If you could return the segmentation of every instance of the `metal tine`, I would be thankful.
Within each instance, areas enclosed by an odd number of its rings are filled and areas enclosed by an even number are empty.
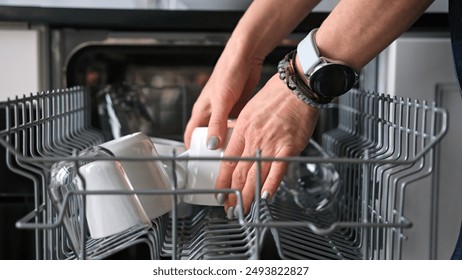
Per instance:
[[[204,208],[204,209],[195,215],[193,217],[191,220],[187,219],[184,219],[178,220],[178,226],[182,233],[184,234],[188,234],[188,235],[192,232],[200,230],[201,229],[196,229],[201,227],[204,222],[205,219],[208,223],[209,222],[211,221],[207,220],[210,209]],[[173,225],[169,224],[169,228],[173,227],[171,226]]]
[[[221,254],[228,253],[235,253],[244,250],[250,250],[255,239],[255,228],[249,229],[251,230],[246,230],[246,234],[242,233],[235,234],[219,237],[225,238],[225,240],[210,236],[206,239],[199,243],[193,244],[185,249],[193,256],[199,253],[208,252],[206,253],[215,252],[220,252]]]
[[[69,139],[65,139],[67,143],[61,143],[64,145],[45,145],[48,143],[54,143],[59,138],[54,138],[48,133],[53,131],[48,124],[44,124],[43,121],[48,122],[47,118],[51,119],[61,112],[53,111],[57,108],[49,108],[49,95],[45,94],[32,95],[28,99],[25,95],[20,100],[17,96],[15,101],[11,103],[13,108],[14,133],[17,144],[14,144],[15,150],[21,152],[25,158],[34,157],[49,157],[59,155],[66,155],[66,150],[61,148],[69,143]],[[27,160],[23,161],[16,157],[17,164],[21,169],[38,175],[43,184],[33,184],[37,186],[48,186],[46,170],[49,168],[48,162],[42,163],[35,161],[30,164]],[[47,204],[47,200],[37,201],[40,197],[47,198],[45,188],[40,189],[35,188],[36,207],[43,204]],[[52,208],[48,208],[47,213],[52,213]],[[49,215],[42,219],[53,218]],[[60,233],[56,231],[54,235],[56,236]],[[45,242],[49,237],[44,236]],[[36,250],[46,252],[47,250]],[[11,169],[16,169],[10,165]],[[38,124],[34,126],[31,124]],[[39,245],[41,242],[37,242]],[[44,141],[40,140],[47,139]]]
[[[331,213],[322,212],[318,213],[312,212],[306,212],[306,210],[300,207],[293,205],[287,205],[294,202],[292,199],[277,199],[275,204],[271,206],[271,216],[276,220],[284,220],[284,219],[296,221],[305,221],[310,222],[314,224],[319,227],[328,227],[334,222],[338,221],[335,216]]]
[[[371,194],[372,194],[370,203],[372,206],[371,217],[373,221],[379,221],[383,215],[387,221],[387,213],[381,214],[380,210],[382,206],[380,205],[385,205],[385,208],[389,208],[388,207],[386,202],[388,198],[388,188],[382,188],[382,184],[383,180],[375,179],[385,175],[386,171],[390,170],[396,165],[392,164],[377,164],[373,166],[372,179],[373,179],[372,186],[373,186]],[[391,156],[396,158],[396,154],[394,149],[390,149],[391,153],[379,154],[374,154],[373,157],[376,158],[383,158]],[[394,120],[388,110],[384,110],[385,115],[384,116],[383,121],[395,125],[393,122]],[[383,139],[386,141],[392,137],[395,139],[393,133],[390,136],[387,132],[390,130],[386,125],[386,129],[382,136],[376,137],[379,139]],[[380,230],[372,229],[371,234],[379,234],[384,231]],[[378,243],[378,240],[384,240],[379,236],[375,236],[375,239]],[[391,144],[392,148],[397,145]],[[396,153],[399,157],[400,152]],[[378,208],[373,205],[377,205],[378,202]],[[381,199],[382,195],[384,199]],[[379,244],[376,245],[379,247]]]
[[[380,156],[385,157],[391,156],[394,157],[398,158],[402,155],[402,151],[401,147],[398,146],[397,148],[397,152],[393,152],[381,154]],[[379,171],[381,171],[377,173],[376,172],[377,176],[384,176],[380,174],[385,174],[386,169],[383,170],[377,169],[379,167],[375,166],[376,169],[374,170]],[[393,134],[388,135],[390,138],[391,139],[396,139]],[[374,199],[376,193],[373,193],[373,197],[372,195],[371,199]],[[327,140],[331,142],[334,140],[328,139]],[[379,200],[378,203],[382,203],[382,200]],[[398,144],[401,145],[401,143],[402,142],[398,141]],[[352,177],[354,178],[356,175],[355,176],[353,172]],[[378,247],[379,244],[374,244]],[[376,191],[380,193],[380,190]],[[374,239],[377,240],[379,240],[379,238]],[[323,142],[325,139],[326,138],[323,138]],[[391,146],[396,146],[392,144]],[[375,177],[375,178],[379,178],[380,177]],[[375,221],[378,221],[376,218]],[[391,131],[392,133],[394,132],[392,131]],[[383,146],[386,147],[386,146],[387,145]],[[380,151],[380,149],[377,150]],[[348,130],[343,130],[346,131]],[[397,132],[400,133],[399,131]],[[384,113],[386,113],[385,111]],[[399,134],[398,135],[399,138]],[[392,138],[390,137],[394,137]],[[386,144],[385,142],[384,144]],[[340,151],[342,151],[341,149]],[[391,166],[393,166],[392,164]],[[390,168],[389,166],[388,168]],[[378,179],[377,181],[379,181]],[[387,138],[388,140],[388,137]],[[329,144],[330,146],[330,143]],[[351,176],[351,173],[350,174]],[[386,198],[386,195],[385,196]],[[372,201],[373,203],[373,200]]]
[[[49,92],[38,95],[40,99],[38,104],[41,104],[41,118],[43,122],[37,134],[37,149],[42,155],[42,157],[57,156],[65,156],[70,155],[75,148],[81,148],[83,146],[73,145],[69,138],[65,138],[65,128],[60,127],[59,121],[66,118],[62,115],[66,113],[66,107],[63,105],[61,100],[69,94],[66,92],[61,92]],[[75,198],[70,201],[69,209],[77,214],[79,207],[79,198]],[[75,225],[68,225],[72,228],[78,228],[78,223],[75,219]],[[50,209],[49,213],[53,213],[52,207]],[[49,184],[46,182],[45,186]]]
[[[380,223],[387,222],[387,213],[383,211],[388,208],[387,198],[389,190],[384,184],[384,178],[388,173],[392,172],[396,166],[392,160],[390,164],[374,164],[371,170],[372,186],[370,201],[370,208],[371,210],[369,219],[374,222]],[[385,230],[381,229],[374,229],[376,228],[370,230],[371,242],[376,242],[373,247],[378,248],[382,247],[379,242],[383,243]],[[391,143],[392,149],[391,148],[392,153],[385,155],[391,157],[388,159],[398,159],[402,154],[400,146],[395,143]],[[384,120],[392,126],[399,126],[402,119],[402,110],[397,110],[400,111],[397,124],[395,121],[394,115],[389,114]],[[389,135],[384,133],[385,138],[395,141],[395,136],[399,137],[400,133],[396,134],[393,133]],[[371,252],[370,255],[377,254],[377,252]],[[400,132],[402,129],[398,128]],[[381,158],[385,158],[382,155]],[[389,130],[387,126],[387,131]]]
[[[107,257],[128,247],[128,243],[135,241],[140,238],[143,238],[150,235],[150,226],[141,225],[137,225],[120,233],[113,235],[109,237],[98,239],[93,239],[89,238],[87,243],[85,249],[87,253],[87,258],[92,258],[99,259]]]
[[[42,158],[46,159],[58,155],[65,155],[64,152],[59,154],[59,150],[55,150],[47,145],[46,144],[50,138],[49,134],[50,126],[48,118],[51,117],[48,101],[48,94],[42,92],[35,95],[30,94],[30,98],[34,100],[35,104],[35,114],[31,118],[37,123],[31,131],[32,135],[33,143],[36,145],[31,145],[31,151],[35,151],[31,155],[32,158]],[[53,207],[51,202],[48,198],[46,187],[49,185],[48,178],[48,174],[43,174],[44,180],[42,192],[43,192],[42,196],[45,200],[43,202],[46,206],[47,217],[44,219],[51,221],[56,214],[56,209]],[[58,238],[66,232],[61,228],[55,228],[57,229],[44,230],[46,240],[45,243],[52,242],[47,239]],[[42,166],[45,166],[47,171],[49,170],[52,163],[44,161]],[[61,248],[63,256],[67,256],[67,252],[71,249]],[[55,254],[60,254],[58,249]],[[62,240],[66,240],[66,238],[62,236]],[[57,256],[56,258],[60,257],[62,256]]]
[[[330,134],[333,138],[333,153],[338,156],[344,156],[344,149],[345,145],[350,144],[360,140],[358,137],[358,118],[361,113],[356,107],[344,106],[340,106],[339,111],[340,119],[339,128],[336,133]],[[357,95],[352,95],[349,99],[350,103],[356,104],[356,102],[361,102]]]
[[[34,192],[34,207],[33,211],[39,212],[41,203],[40,198],[40,186],[43,179],[41,175],[41,170],[26,163],[19,159],[18,155],[25,150],[19,139],[19,135],[22,130],[19,121],[20,117],[18,111],[19,103],[18,96],[14,100],[8,99],[5,107],[6,127],[4,133],[4,140],[14,148],[11,151],[10,147],[6,147],[6,166],[13,172],[31,180]],[[43,244],[39,230],[35,229],[35,242],[36,258],[46,257],[40,252],[44,252],[41,247]],[[36,216],[34,221],[38,223],[42,221],[43,216]]]
[[[214,218],[210,219],[209,216],[216,212],[222,211],[221,207],[209,207],[200,212],[192,218],[191,222],[179,220],[179,224],[182,229],[182,233],[190,235],[201,231],[203,227],[207,227],[210,229],[225,229],[230,227],[239,227],[237,228],[243,227],[239,223],[235,222],[230,223],[223,212],[222,218]],[[245,220],[250,220],[249,216],[247,216]]]
[[[304,228],[294,227],[289,229],[295,234],[300,234],[300,236],[304,236],[303,238],[312,242],[317,240],[317,242],[326,243],[326,246],[331,246],[328,242],[334,242],[340,247],[359,247],[360,243],[357,238],[358,234],[354,234],[350,236],[348,231],[346,235],[339,232],[335,232],[331,234],[325,235],[319,235],[309,231]],[[283,230],[283,228],[274,228],[271,232],[278,231]],[[280,237],[278,238],[282,239],[285,237]]]
[[[78,120],[86,118],[84,114],[85,109],[84,105],[79,107],[77,101],[74,99],[78,97],[79,91],[84,91],[78,88],[73,88],[69,89],[65,89],[65,94],[63,94],[64,104],[65,104],[67,120],[66,130],[66,134],[65,138],[72,142],[75,149],[80,150],[84,149],[99,143],[99,141],[93,141],[83,133],[82,129],[78,124],[84,120]]]
[[[215,246],[219,246],[219,251],[223,251],[223,244],[233,245],[233,248],[228,250],[229,252],[237,251],[236,244],[246,244],[249,237],[254,231],[254,229],[250,231],[242,227],[239,223],[232,221],[232,224],[227,218],[207,220],[207,215],[202,223],[198,223],[197,231],[190,232],[186,235],[183,235],[182,244],[179,249],[182,255],[187,254],[196,256],[205,247],[208,252]],[[170,253],[172,249],[171,240],[167,237],[164,249],[164,253]],[[216,211],[221,211],[221,209],[214,208],[209,212]],[[245,219],[249,219],[250,213]]]
[[[346,254],[354,255],[358,258],[360,253],[358,248],[360,247],[360,243],[353,244],[349,246],[338,241],[330,238],[330,236],[325,237],[325,240],[319,239],[316,243],[311,237],[304,234],[303,232],[295,231],[291,228],[281,228],[278,232],[276,240],[281,251],[285,253],[284,250],[288,250],[292,246],[299,247],[302,245],[309,247],[316,245],[315,247],[322,251],[337,252],[342,252]]]
[[[334,155],[351,157],[349,149],[357,145],[362,146],[364,139],[363,133],[364,125],[364,116],[365,112],[364,108],[364,104],[367,100],[367,93],[358,93],[360,94],[355,94],[350,97],[348,105],[355,109],[352,111],[347,106],[345,111],[350,111],[350,113],[346,112],[345,119],[348,119],[349,128],[345,129],[345,133],[336,139],[335,150]],[[356,174],[356,167],[338,164],[337,167],[342,179],[345,183],[342,192],[345,197],[356,197],[357,188],[354,183]],[[351,219],[354,217],[339,217],[341,219]],[[344,107],[341,107],[341,112],[342,110]],[[341,213],[342,216],[345,214]]]
[[[209,242],[209,240],[203,240],[199,242],[197,241],[191,244],[185,244],[179,247],[180,253],[183,256],[188,255],[188,258],[195,258],[194,256],[201,252],[206,251],[210,252],[214,248],[220,248],[215,251],[220,251],[224,253],[224,248],[228,248],[229,245],[229,249],[225,250],[229,253],[232,253],[241,250],[245,247],[250,249],[249,241],[245,238],[243,239],[237,239],[233,241],[228,239],[222,240],[216,240],[216,242]],[[172,247],[165,247],[164,245],[163,252],[170,255],[172,251]],[[237,247],[235,246],[241,244],[241,247]]]
[[[392,160],[390,164],[376,165],[375,169],[376,173],[371,175],[375,178],[374,180],[375,186],[373,190],[373,198],[376,202],[373,204],[375,205],[373,215],[375,221],[380,222],[388,222],[389,218],[389,189],[387,186],[387,181],[393,173],[399,172],[403,168],[394,164],[393,165]],[[398,119],[402,119],[403,112],[406,115],[404,119],[404,125],[399,123],[399,133],[397,134],[398,140],[393,143],[396,148],[396,156],[392,159],[398,159],[402,157],[406,158],[408,155],[402,151],[401,146],[403,134],[402,131],[408,131],[409,117],[409,112],[408,108],[401,105],[400,108],[401,113]],[[379,259],[385,258],[386,251],[379,243],[379,242],[383,243],[385,231],[384,229],[372,229],[372,240],[375,240],[374,254],[376,254]],[[381,251],[377,250],[382,247]]]
[[[61,112],[63,115],[62,121],[63,140],[68,143],[71,150],[81,150],[90,146],[94,144],[94,143],[87,141],[86,137],[80,137],[75,135],[75,127],[74,120],[79,117],[78,112],[83,110],[85,108],[83,106],[80,108],[74,106],[72,98],[73,94],[76,89],[65,89],[58,92],[58,97],[61,99],[60,102],[63,105],[59,106],[64,110]],[[79,116],[83,118],[85,116]]]
[[[274,213],[273,211],[273,216],[276,221],[281,219],[282,217],[282,220],[287,220],[293,217],[292,221],[298,221],[302,220],[307,221],[309,221],[305,219],[301,219],[294,216],[295,212],[287,212],[287,210],[282,209],[279,213],[275,211]],[[329,237],[345,243],[345,244],[349,244],[357,242],[356,240],[350,241],[350,240],[349,236],[347,236],[339,231],[335,231],[327,235],[329,236]],[[322,235],[319,235],[310,231],[308,228],[300,227],[294,227],[290,230],[303,232],[306,235],[314,238],[318,238],[322,239],[326,236]]]
[[[400,158],[402,154],[398,140],[400,136],[402,124],[402,117],[403,113],[402,106],[398,105],[403,102],[398,102],[396,96],[392,99],[388,99],[384,106],[383,110],[384,114],[382,119],[384,124],[382,136],[377,137],[384,140],[384,147],[383,152],[379,153],[371,152],[373,157],[379,159],[387,159],[391,162]],[[394,169],[398,165],[391,163],[385,164],[375,164],[371,166],[371,181],[372,187],[370,200],[371,210],[369,220],[377,223],[382,222],[382,213],[381,209],[386,201],[382,201],[383,193],[388,191],[383,189],[383,176]],[[376,242],[373,247],[378,249],[381,245],[377,243],[382,239],[380,236],[384,231],[375,228],[370,230],[371,242]]]
[[[65,144],[60,143],[61,132],[60,130],[59,123],[62,116],[59,115],[59,111],[57,101],[57,97],[54,91],[50,92],[46,92],[44,95],[44,120],[45,124],[44,129],[45,136],[44,147],[51,155],[56,156],[69,156],[72,152],[71,150],[65,147]]]
[[[202,252],[234,252],[242,250],[243,248],[250,249],[251,247],[248,239],[248,235],[245,235],[246,238],[242,238],[241,239],[242,235],[229,235],[219,239],[212,237],[207,238],[201,241],[194,240],[194,242],[190,244],[185,244],[179,249],[186,251],[193,259],[195,254],[196,255]]]
[[[377,140],[377,147],[369,149],[370,157],[376,159],[386,159],[392,157],[395,153],[394,137],[394,133],[396,129],[396,122],[397,106],[396,97],[393,98],[388,95],[383,97],[381,103],[379,100],[379,113],[378,119],[381,129],[377,130],[378,134],[374,135]],[[380,114],[381,110],[382,114]]]
[[[375,95],[366,92],[359,95],[360,99],[357,103],[359,113],[358,118],[358,124],[355,133],[357,140],[353,143],[343,143],[342,151],[344,149],[344,155],[353,158],[359,158],[363,156],[363,151],[375,148],[377,144],[375,140],[378,128],[378,121],[376,115],[378,115],[378,97]],[[345,167],[346,171],[344,174],[346,185],[350,187],[345,190],[345,196],[353,198],[358,196],[360,187],[362,185],[361,176],[361,170],[359,165],[350,165]],[[355,215],[359,215],[360,211],[351,212],[352,216],[345,218],[350,219],[354,219]],[[354,203],[347,208],[351,207],[355,204],[354,199],[346,200]]]
[[[404,102],[397,102],[395,98],[393,103],[394,107],[393,108],[394,114],[390,115],[391,119],[385,119],[389,124],[385,129],[386,133],[391,129],[391,134],[384,133],[387,149],[386,147],[387,152],[380,154],[375,154],[373,158],[384,159],[389,159],[391,163],[383,164],[377,164],[373,166],[372,176],[374,184],[379,184],[374,190],[374,191],[381,186],[380,184],[382,180],[380,179],[387,170],[392,168],[397,165],[392,162],[401,158],[403,154],[401,148],[401,141],[403,130],[407,130],[403,126],[403,117],[404,109],[402,103]],[[376,197],[373,193],[371,197]],[[380,195],[380,192],[376,195]],[[402,104],[398,106],[398,104]],[[396,115],[398,116],[396,119]]]
[[[68,92],[64,90],[56,90],[50,95],[52,99],[53,109],[56,110],[53,114],[53,116],[59,117],[55,119],[56,139],[57,144],[65,149],[67,153],[71,153],[75,150],[80,150],[81,146],[68,137],[68,129],[70,128],[69,119],[69,109],[66,102],[66,97],[68,96]]]
[[[78,139],[82,138],[86,140],[89,145],[93,145],[100,144],[104,139],[102,134],[98,131],[93,128],[91,124],[91,112],[87,108],[91,108],[90,99],[86,90],[82,87],[74,87],[71,91],[72,102],[73,106],[73,110],[79,112],[76,113],[74,118],[76,135],[78,135]]]
[[[359,141],[347,142],[341,144],[345,147],[342,148],[345,150],[345,155],[349,157],[356,158],[363,154],[363,150],[371,148],[375,146],[375,138],[377,127],[377,119],[375,116],[377,113],[378,102],[376,102],[376,95],[365,95],[362,101],[363,107],[361,111],[361,120],[359,128],[358,126],[360,136]]]
[[[427,176],[432,173],[434,162],[432,151],[421,158],[418,163],[416,162],[414,169],[394,179],[393,191],[398,192],[393,196],[392,205],[395,210],[393,218],[394,221],[398,220],[399,221],[404,218],[403,211],[404,207],[405,191],[408,186],[417,181]],[[414,104],[416,112],[416,131],[414,141],[413,156],[417,156],[425,147],[429,137],[435,137],[433,123],[435,119],[434,112],[428,106],[426,100],[421,104],[415,99]],[[398,246],[402,243],[400,236],[403,231],[398,229],[392,237],[396,239]],[[391,247],[392,251],[393,257],[395,252],[395,247]],[[399,257],[402,251],[398,251]],[[430,116],[428,116],[429,110],[430,112]],[[432,122],[429,126],[428,122]]]
[[[221,260],[238,259],[254,259],[258,257],[255,255],[254,251],[250,245],[246,244],[246,245],[238,247],[224,248],[208,248],[205,250],[196,251],[187,258],[190,259],[214,259],[218,260],[223,259]]]
[[[244,227],[236,223],[229,223],[225,220],[224,219],[222,224],[204,224],[203,226],[197,227],[194,228],[188,231],[182,231],[182,234],[196,238],[203,235],[207,233],[221,233],[219,232],[225,233],[234,232],[232,231],[240,230]],[[206,230],[206,232],[203,231]]]
[[[31,156],[31,146],[33,146],[31,142],[30,135],[30,130],[28,127],[28,121],[30,116],[28,116],[27,111],[30,111],[32,103],[26,100],[25,96],[20,100],[17,95],[14,101],[10,103],[9,108],[13,107],[12,108],[11,114],[13,114],[12,121],[14,126],[10,129],[9,142],[14,141],[14,143],[11,143],[14,148],[14,151],[9,150],[15,155],[15,160],[18,165],[25,170],[29,171],[32,174],[36,174],[40,177],[43,177],[44,171],[44,165],[31,163],[26,160],[22,160],[18,155],[28,158]]]
[[[246,230],[242,228],[243,227],[239,228],[231,227],[215,230],[205,226],[198,231],[191,235],[187,234],[182,236],[181,240],[185,243],[191,243],[191,244],[204,242],[203,241],[211,238],[220,239],[232,237],[241,235]],[[171,239],[168,237],[166,237],[166,241],[171,245]]]
[[[150,241],[153,239],[148,238],[149,234],[149,229],[148,231],[144,226],[144,230],[137,232],[128,232],[127,234],[121,235],[125,238],[112,239],[110,244],[107,244],[103,241],[101,245],[94,248],[94,251],[90,251],[91,255],[90,259],[101,259],[106,258],[116,253],[124,250],[133,246],[134,245],[138,244],[141,239],[144,242],[148,243],[150,248],[153,249],[155,244]],[[156,255],[155,252],[151,251],[152,256]],[[143,227],[139,228],[143,230]]]
[[[208,238],[211,235],[215,235],[215,237],[224,236],[229,236],[235,233],[240,233],[245,230],[240,225],[236,223],[230,224],[225,220],[223,220],[222,223],[226,223],[218,226],[212,225],[207,224],[209,223],[204,223],[203,226],[198,227],[195,229],[188,232],[181,231],[183,237],[187,237],[188,240],[196,240],[200,241],[204,238]],[[169,237],[165,239],[169,242]]]
[[[70,153],[71,153],[75,150],[81,150],[83,147],[83,145],[75,142],[69,137],[67,131],[71,127],[68,121],[70,117],[70,113],[68,107],[66,104],[66,97],[68,97],[69,93],[67,90],[58,90],[49,95],[52,100],[52,106],[55,111],[53,115],[56,116],[60,116],[54,121],[55,129],[57,132],[55,135],[57,136],[55,140],[57,144],[62,147]],[[86,138],[82,137],[81,142],[83,142]],[[87,147],[89,145],[84,145]]]
[[[56,156],[66,156],[70,154],[63,151],[60,149],[53,149],[52,145],[48,145],[50,142],[51,135],[53,132],[50,127],[50,123],[49,121],[52,116],[52,113],[50,108],[49,99],[48,93],[42,93],[44,92],[36,94],[37,104],[37,108],[35,116],[36,120],[38,123],[35,132],[35,148],[38,154],[37,158],[44,158]],[[48,168],[53,163],[47,162],[43,162]]]
[[[288,203],[287,198],[279,195],[271,205],[264,201],[245,216],[244,224],[225,219],[223,214],[218,218],[210,219],[210,215],[219,210],[210,208],[201,211],[190,217],[179,219],[175,225],[181,228],[178,239],[172,239],[169,230],[170,225],[168,219],[162,218],[154,220],[149,228],[125,232],[106,239],[92,239],[88,237],[84,247],[87,258],[98,259],[107,257],[118,250],[142,243],[148,243],[152,259],[171,253],[172,245],[179,248],[180,258],[210,259],[255,258],[260,246],[258,236],[269,228],[256,228],[252,224],[255,220],[258,225],[275,220],[306,221],[319,225],[340,222],[358,222],[361,217],[361,211],[365,210],[369,221],[378,225],[370,229],[344,228],[337,230],[326,236],[317,235],[304,228],[283,228],[277,226],[270,228],[277,243],[280,255],[284,258],[357,258],[368,257],[381,259],[400,258],[403,239],[403,228],[380,228],[381,224],[405,222],[404,205],[407,186],[429,174],[434,163],[431,152],[415,161],[421,150],[434,144],[436,111],[430,106],[387,96],[353,90],[350,94],[341,97],[339,127],[323,134],[323,145],[330,156],[361,158],[365,148],[373,159],[384,159],[383,163],[370,165],[365,170],[358,164],[335,164],[344,182],[341,188],[341,200],[338,204],[336,219],[320,213],[308,217]],[[101,143],[103,139],[102,135],[91,127],[89,120],[88,100],[84,88],[75,88],[51,93],[43,93],[10,101],[7,110],[13,118],[8,134],[0,130],[1,136],[11,143],[14,150],[7,158],[9,168],[32,178],[36,189],[36,222],[53,221],[56,214],[46,193],[47,172],[51,164],[50,157],[70,155],[83,148]],[[36,230],[39,256],[45,258],[77,258],[68,241],[69,234],[60,228],[50,230]],[[78,214],[79,202],[77,198],[68,205]],[[35,157],[44,158],[43,162],[22,160]],[[361,197],[360,187],[371,189]],[[361,255],[361,248],[368,246],[366,255]],[[369,183],[363,184],[362,176],[367,176]],[[361,209],[361,198],[368,207]],[[367,234],[370,238],[362,240],[362,234]],[[396,160],[410,163],[397,165]],[[178,240],[178,244],[171,244],[171,240]]]
[[[315,243],[311,240],[306,238],[302,235],[297,235],[292,232],[288,229],[281,229],[281,236],[285,236],[281,240],[281,246],[284,250],[284,254],[286,254],[286,251],[290,251],[299,250],[299,254],[304,256],[304,258],[317,256],[322,259],[360,259],[360,254],[359,249],[354,248],[350,247],[339,247],[335,242],[330,244],[328,240],[322,243]]]
[[[424,164],[423,159],[420,163],[416,162],[406,166],[401,166],[395,172],[388,174],[384,181],[388,193],[385,197],[386,200],[384,204],[387,206],[385,210],[386,212],[386,221],[392,222],[396,220],[395,216],[397,212],[401,212],[401,209],[396,209],[397,189],[399,181],[404,180],[409,180],[409,177],[417,174],[419,178],[425,175],[420,172],[423,171]],[[418,106],[415,100],[413,103],[408,100],[409,114],[411,116],[412,124],[410,127],[410,132],[407,136],[405,141],[409,141],[409,145],[405,145],[410,148],[411,152],[408,149],[407,156],[412,159],[413,159],[417,153],[416,151],[418,142],[419,133],[417,132],[418,128]],[[383,251],[386,257],[392,257],[394,248],[394,236],[397,231],[388,229],[385,237],[388,246],[384,248],[388,249]]]
[[[332,260],[334,259],[339,260],[343,259],[347,260],[349,259],[353,260],[360,259],[360,257],[356,256],[351,256],[351,258],[341,257],[333,255],[327,256],[317,253],[313,253],[308,250],[304,252],[305,248],[304,247],[300,248],[302,247],[293,246],[293,247],[284,248],[283,256],[281,258],[285,260],[306,260],[310,259],[315,260],[328,260],[328,259]]]

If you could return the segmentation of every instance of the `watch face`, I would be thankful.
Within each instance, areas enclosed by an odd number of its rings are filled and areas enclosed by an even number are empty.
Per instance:
[[[356,73],[349,67],[344,65],[338,64],[326,64],[314,72],[310,77],[310,86],[312,90],[327,97],[334,97],[339,96],[345,93],[349,90],[355,85],[356,81]]]

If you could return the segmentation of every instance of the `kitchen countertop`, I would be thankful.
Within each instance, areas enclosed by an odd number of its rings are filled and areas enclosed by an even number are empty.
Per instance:
[[[213,32],[228,31],[234,27],[242,15],[244,11],[214,11],[180,10],[154,10],[104,9],[60,8],[11,6],[0,6],[0,22],[25,22],[31,24],[45,24],[51,27],[97,28],[118,30],[163,31],[192,31],[196,30]],[[446,13],[426,13],[410,28],[415,30],[422,29],[447,29],[448,25]],[[315,26],[319,26],[323,20],[327,17],[328,13],[322,12],[314,12],[307,17],[298,27],[295,31],[309,31]]]

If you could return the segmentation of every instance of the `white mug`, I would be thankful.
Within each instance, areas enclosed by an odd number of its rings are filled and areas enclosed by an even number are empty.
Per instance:
[[[204,157],[217,158],[213,160],[188,160],[186,166],[187,178],[185,188],[191,190],[214,190],[217,177],[220,167],[220,158],[222,158],[226,147],[229,141],[232,132],[232,128],[228,128],[227,135],[225,141],[220,149],[210,150],[207,146],[207,141],[208,127],[196,127],[193,132],[191,139],[190,148],[184,153],[180,157],[186,156],[191,157]],[[188,194],[183,196],[183,201],[187,203],[200,205],[219,206],[214,193],[209,193],[205,194]]]
[[[185,152],[186,150],[184,143],[182,142],[177,141],[163,138],[155,137],[150,137],[150,138],[154,145],[159,155],[164,156],[171,156],[174,154],[178,156],[179,155]]]
[[[150,221],[149,217],[142,207],[136,195],[125,195],[117,194],[111,195],[105,194],[103,195],[99,194],[97,195],[87,195],[86,212],[86,217],[91,238],[101,238],[116,234],[137,225],[148,225]],[[79,168],[79,170],[85,180],[85,190],[90,191],[125,191],[133,189],[132,185],[126,175],[120,162],[116,161],[95,161]],[[78,186],[83,190],[83,183],[78,179]]]
[[[86,208],[88,225],[91,237],[96,238],[105,237],[122,231],[139,224],[148,224],[151,220],[169,212],[172,208],[171,195],[147,194],[136,194],[130,195],[88,195]],[[79,171],[85,180],[86,190],[132,191],[171,190],[172,184],[162,163],[158,160],[115,160],[96,160],[80,167]],[[101,144],[99,148],[107,151],[117,157],[154,157],[158,154],[151,140],[145,134],[138,132]]]

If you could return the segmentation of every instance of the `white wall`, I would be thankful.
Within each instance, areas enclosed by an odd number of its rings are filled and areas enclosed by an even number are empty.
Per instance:
[[[37,30],[28,30],[0,29],[0,100],[4,100],[8,97],[13,97],[17,95],[27,94],[31,92],[36,92],[40,89],[39,78],[39,38]]]

